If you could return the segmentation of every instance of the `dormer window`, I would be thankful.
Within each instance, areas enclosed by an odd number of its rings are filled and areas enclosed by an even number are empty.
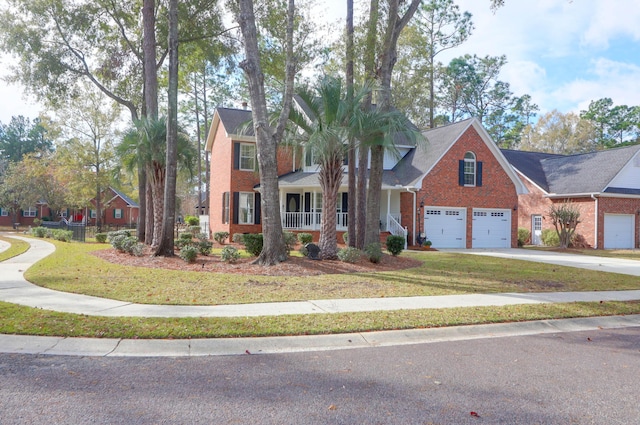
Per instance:
[[[459,186],[471,187],[482,186],[482,162],[477,161],[475,152],[468,151],[465,154],[463,159],[459,161]]]

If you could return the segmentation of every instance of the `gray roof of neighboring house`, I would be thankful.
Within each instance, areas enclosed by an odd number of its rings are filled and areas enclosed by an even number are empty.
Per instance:
[[[542,160],[553,158],[557,158],[564,157],[564,155],[553,154],[537,152],[530,152],[504,149],[502,152],[505,157],[513,167],[529,178],[535,184],[547,192],[549,191],[549,186],[545,172],[542,164]]]
[[[217,109],[220,119],[224,126],[228,134],[242,134],[248,136],[253,136],[254,134],[252,126],[247,126],[247,129],[243,132],[243,127],[252,120],[252,110],[228,108],[223,108],[219,107]]]
[[[138,208],[139,204],[129,197],[123,193],[111,187],[110,189],[118,196],[122,198],[126,203],[132,207]]]
[[[640,149],[640,145],[631,146],[575,155],[556,155],[531,152],[503,151],[503,153],[513,166],[549,193],[562,194],[599,193],[603,192],[636,194],[636,190],[621,188],[606,188],[613,179]]]

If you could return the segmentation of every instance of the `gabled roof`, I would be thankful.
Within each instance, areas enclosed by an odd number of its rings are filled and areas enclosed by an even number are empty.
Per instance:
[[[549,187],[547,180],[547,178],[542,165],[542,161],[551,158],[557,158],[564,157],[564,155],[551,154],[538,152],[530,152],[504,149],[502,152],[505,157],[515,169],[521,173],[538,186],[548,193]]]
[[[423,131],[423,134],[427,140],[426,144],[419,145],[411,151],[395,166],[393,170],[402,186],[415,187],[420,187],[423,179],[469,128],[473,127],[513,182],[518,194],[527,193],[526,189],[501,152],[477,118],[471,118],[451,124]]]
[[[217,107],[215,112],[207,138],[206,149],[210,150],[213,143],[219,125],[222,124],[226,132],[227,136],[237,140],[254,140],[254,135],[253,129],[250,125],[243,133],[243,128],[252,118],[252,114],[250,110],[243,109],[227,108]]]
[[[135,208],[139,208],[139,204],[129,197],[128,196],[112,187],[108,189],[112,190],[115,195],[114,197],[119,197],[123,199],[128,205],[129,206]],[[112,199],[107,202],[107,203],[112,202],[113,198]]]
[[[618,193],[637,194],[635,189],[615,188],[608,188],[612,181],[640,150],[640,145],[611,149],[583,154],[569,155],[556,155],[533,152],[503,151],[504,155],[516,169],[551,195],[568,195],[596,193]]]

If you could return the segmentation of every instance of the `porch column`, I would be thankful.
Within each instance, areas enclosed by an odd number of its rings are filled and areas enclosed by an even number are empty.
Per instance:
[[[389,231],[389,221],[390,209],[391,195],[391,191],[389,188],[387,191],[387,204],[386,223],[386,231]]]

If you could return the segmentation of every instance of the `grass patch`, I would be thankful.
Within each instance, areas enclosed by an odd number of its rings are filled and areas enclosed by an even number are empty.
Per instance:
[[[0,240],[12,244],[7,250],[0,252],[0,262],[14,257],[24,253],[31,247],[27,242],[13,238],[9,237],[0,236]]]
[[[111,248],[106,244],[61,243],[51,240],[56,246],[56,252],[25,271],[25,278],[41,286],[61,291],[84,294],[137,303],[183,305],[210,305],[348,298],[415,296],[480,293],[621,290],[640,289],[640,280],[633,276],[507,259],[442,252],[424,252],[406,253],[424,262],[420,267],[390,272],[334,274],[315,276],[262,276],[201,272],[193,272],[124,266],[107,262],[90,254],[94,250]]]
[[[410,310],[358,313],[324,314],[245,318],[114,318],[60,313],[0,302],[0,333],[44,336],[153,339],[166,338],[202,338],[247,337],[324,334],[438,327],[552,319],[634,314],[640,313],[640,302],[573,303],[462,308]]]

